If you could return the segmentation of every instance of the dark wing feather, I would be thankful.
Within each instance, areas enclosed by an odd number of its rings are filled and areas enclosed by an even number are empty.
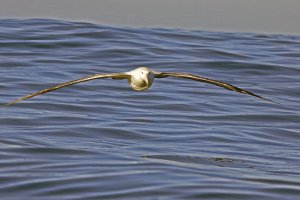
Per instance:
[[[41,90],[32,94],[22,97],[13,101],[9,102],[4,105],[3,105],[0,107],[11,105],[19,102],[33,97],[39,95],[47,93],[61,88],[75,84],[82,82],[84,82],[96,79],[104,78],[123,79],[128,79],[129,77],[130,76],[124,73],[112,73],[110,74],[96,74],[85,77],[79,79],[73,80],[63,83],[59,84],[49,88]]]
[[[255,94],[246,90],[239,88],[230,84],[219,81],[212,79],[199,76],[191,74],[186,73],[182,73],[164,72],[160,72],[162,73],[155,74],[155,78],[156,78],[175,77],[189,79],[197,81],[215,85],[233,91],[249,95],[254,96],[261,99],[274,103],[276,103],[276,102]]]

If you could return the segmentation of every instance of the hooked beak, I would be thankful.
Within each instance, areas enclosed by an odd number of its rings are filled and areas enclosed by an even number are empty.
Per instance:
[[[146,76],[143,77],[143,78],[148,86],[149,80],[149,72],[147,72]]]

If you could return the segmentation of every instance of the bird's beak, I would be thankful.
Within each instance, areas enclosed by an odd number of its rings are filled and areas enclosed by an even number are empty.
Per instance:
[[[149,77],[150,79],[149,74],[148,72],[144,78],[145,82],[146,80],[147,86],[149,82]]]

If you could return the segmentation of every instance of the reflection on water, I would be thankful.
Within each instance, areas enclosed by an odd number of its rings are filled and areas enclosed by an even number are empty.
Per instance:
[[[300,112],[299,106],[300,88],[299,79],[300,71],[299,64],[300,40],[299,36],[267,35],[176,30],[172,29],[145,29],[113,27],[84,23],[37,19],[33,20],[0,20],[0,65],[2,73],[0,87],[1,102],[5,103],[19,97],[59,83],[96,73],[127,71],[140,66],[148,66],[155,70],[193,73],[227,82],[279,102],[278,105],[202,83],[196,83],[179,79],[157,79],[151,89],[144,92],[133,92],[124,80],[98,80],[82,83],[33,98],[12,106],[1,108],[0,123],[0,196],[5,199],[198,199],[296,199],[300,194],[299,152]]]
[[[176,163],[177,162],[181,164],[188,164],[203,165],[207,165],[223,167],[229,167],[244,168],[248,167],[251,168],[251,167],[248,162],[249,167],[248,165],[247,167],[247,162],[244,160],[233,159],[229,158],[225,158],[217,157],[211,158],[186,156],[176,155],[151,155],[147,156],[142,156],[143,158],[156,160],[155,159],[162,161],[171,161]]]

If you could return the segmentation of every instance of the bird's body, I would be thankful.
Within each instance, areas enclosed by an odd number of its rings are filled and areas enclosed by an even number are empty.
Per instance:
[[[155,73],[153,70],[145,67],[141,67],[134,70],[125,73],[131,76],[128,78],[128,82],[132,89],[138,91],[143,91],[151,87],[153,83],[155,76],[156,71]]]
[[[142,91],[146,90],[151,87],[153,83],[155,78],[159,78],[174,77],[195,80],[193,81],[203,82],[215,85],[230,90],[237,92],[242,93],[260,98],[267,101],[274,102],[270,100],[260,96],[248,91],[226,83],[212,79],[207,78],[191,74],[185,73],[164,72],[160,72],[152,70],[146,67],[140,67],[128,72],[119,73],[97,74],[74,80],[73,80],[60,84],[54,86],[34,93],[20,98],[3,105],[3,106],[7,106],[31,98],[35,96],[53,91],[67,86],[96,79],[106,78],[119,79],[128,79],[128,82],[132,89],[136,91]]]

